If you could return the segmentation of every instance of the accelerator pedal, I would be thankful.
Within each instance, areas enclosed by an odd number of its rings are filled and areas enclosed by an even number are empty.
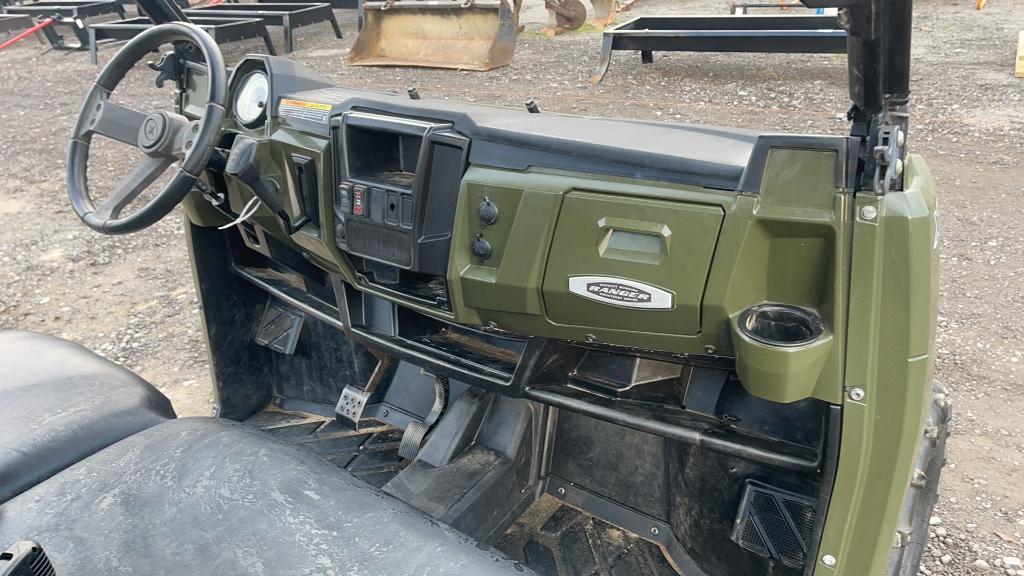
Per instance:
[[[447,408],[449,397],[449,382],[447,377],[424,373],[432,377],[434,384],[434,390],[435,394],[433,406],[424,421],[413,420],[406,428],[401,440],[398,453],[403,459],[413,460],[419,452],[426,437],[436,424]]]
[[[271,299],[267,304],[260,321],[255,340],[257,344],[286,355],[294,355],[304,321],[305,315],[300,311],[288,307]]]

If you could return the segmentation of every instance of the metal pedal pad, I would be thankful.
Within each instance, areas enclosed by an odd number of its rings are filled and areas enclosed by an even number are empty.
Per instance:
[[[363,388],[347,385],[340,396],[335,408],[335,412],[337,420],[359,431],[364,412],[367,406],[379,403],[384,393],[380,388],[381,383],[388,373],[391,362],[387,357],[382,357],[369,380]]]
[[[304,321],[305,316],[302,312],[289,308],[270,300],[267,304],[260,321],[255,340],[257,344],[283,354],[290,355],[294,354]]]
[[[343,391],[335,408],[335,412],[338,419],[352,426],[353,429],[359,430],[359,424],[362,419],[362,415],[373,393],[373,392],[360,389],[353,386],[349,385]]]

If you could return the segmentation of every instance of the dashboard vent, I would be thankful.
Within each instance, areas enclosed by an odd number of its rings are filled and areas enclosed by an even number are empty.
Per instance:
[[[291,166],[293,182],[296,188],[304,215],[308,217],[313,225],[320,227],[320,220],[318,194],[318,183],[314,159],[298,154],[291,154]]]

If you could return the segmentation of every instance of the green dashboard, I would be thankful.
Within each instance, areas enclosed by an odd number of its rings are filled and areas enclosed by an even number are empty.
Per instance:
[[[338,87],[283,60],[253,56],[234,69],[230,85],[231,101],[219,146],[226,155],[241,138],[256,141],[260,171],[278,193],[290,222],[262,206],[237,227],[247,247],[265,251],[266,240],[345,282],[347,290],[376,297],[435,321],[514,341],[533,336],[678,357],[735,360],[771,366],[750,379],[748,390],[767,399],[788,402],[810,397],[839,402],[844,348],[831,340],[843,328],[852,178],[846,171],[850,138],[823,136],[773,136],[723,128],[587,118],[429,100]],[[739,322],[741,314],[769,302],[805,311],[813,338],[773,347],[748,336]],[[207,179],[223,202],[218,209],[197,193],[186,203],[190,220],[200,226],[224,226],[248,207],[254,195],[246,186],[213,170]],[[202,71],[190,71],[180,105],[187,115],[205,98]],[[240,93],[264,98],[260,106],[238,101]],[[256,89],[245,85],[261,75]]]

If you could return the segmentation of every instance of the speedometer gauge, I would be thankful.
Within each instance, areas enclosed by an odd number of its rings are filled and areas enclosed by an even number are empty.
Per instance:
[[[269,82],[265,73],[261,71],[255,71],[244,77],[236,92],[234,100],[234,114],[237,121],[245,127],[253,128],[261,124],[266,116],[266,110],[269,93]]]

